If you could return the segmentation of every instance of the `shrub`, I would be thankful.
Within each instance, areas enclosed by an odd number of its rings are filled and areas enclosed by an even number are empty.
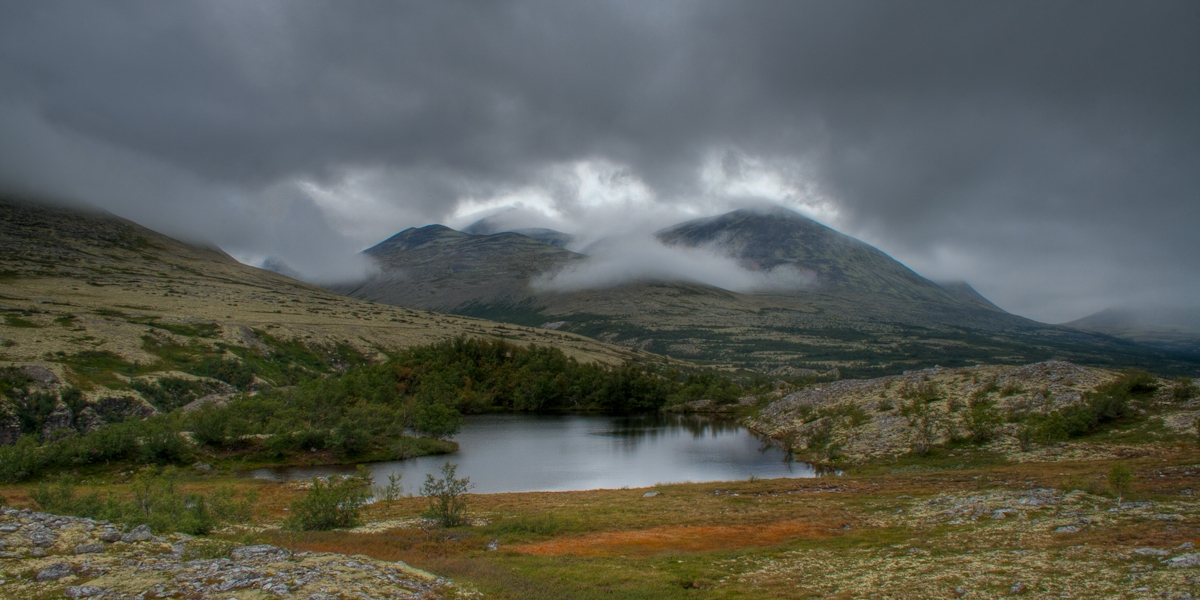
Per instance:
[[[1122,463],[1118,462],[1113,465],[1108,475],[1108,484],[1118,496],[1118,504],[1120,504],[1124,494],[1128,491],[1133,481],[1133,473]]]
[[[1002,419],[991,402],[979,402],[974,404],[964,418],[964,424],[972,440],[978,444],[984,443],[994,438]]]
[[[1200,389],[1194,384],[1192,379],[1187,377],[1183,377],[1175,380],[1172,389],[1172,399],[1177,402],[1185,402],[1194,398],[1200,393]]]
[[[329,436],[329,444],[336,455],[343,458],[359,454],[367,449],[370,444],[371,437],[368,431],[356,421],[346,418],[342,418]]]
[[[232,488],[220,488],[208,494],[186,493],[178,489],[178,474],[172,467],[163,471],[140,475],[133,481],[133,498],[121,500],[111,494],[102,498],[98,492],[76,494],[76,481],[65,476],[53,484],[42,483],[30,494],[40,509],[53,513],[108,520],[132,526],[146,524],[155,532],[175,531],[196,535],[208,534],[219,523],[241,523],[251,520],[257,497],[253,492],[239,498]]]
[[[441,469],[442,478],[438,479],[434,478],[433,474],[428,474],[422,489],[422,494],[428,498],[430,503],[429,508],[424,514],[427,518],[433,518],[441,527],[453,527],[463,524],[465,520],[466,501],[463,495],[473,486],[467,478],[459,479],[455,477],[457,466],[447,461]]]
[[[305,531],[318,531],[338,528],[353,527],[361,523],[360,511],[370,498],[370,487],[362,485],[360,480],[335,475],[331,475],[325,483],[319,478],[312,479],[312,487],[306,495],[290,505],[290,514],[285,520],[283,524],[286,529]]]

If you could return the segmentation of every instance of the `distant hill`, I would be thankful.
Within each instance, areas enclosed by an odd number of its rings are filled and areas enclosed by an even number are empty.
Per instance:
[[[1113,307],[1062,325],[1084,331],[1099,333],[1159,348],[1200,355],[1200,309],[1158,309],[1138,310]]]
[[[589,264],[592,258],[513,232],[473,235],[438,225],[406,230],[366,251],[381,264],[381,272],[361,284],[333,288],[361,299],[578,333],[626,347],[712,364],[768,370],[783,366],[876,373],[939,364],[949,366],[989,362],[1025,363],[1059,357],[1096,365],[1156,364],[1170,360],[1133,344],[1064,327],[1043,324],[1003,312],[964,283],[940,285],[927,280],[879,250],[788,210],[742,211],[687,222],[661,230],[656,237],[666,246],[703,249],[732,258],[748,272],[778,276],[785,283],[741,293],[682,278],[656,277],[595,289],[556,292],[534,285],[545,274]]]
[[[463,229],[463,233],[474,235],[486,235],[507,232],[520,234],[543,243],[565,249],[575,238],[573,235],[547,228],[507,228],[497,219],[490,217],[475,222]]]
[[[0,359],[9,364],[42,366],[97,394],[107,389],[128,391],[130,375],[177,371],[194,374],[235,355],[275,370],[261,374],[268,381],[296,370],[337,371],[356,361],[377,359],[395,349],[445,340],[459,335],[509,338],[516,342],[555,346],[582,360],[617,364],[636,357],[631,351],[568,333],[521,328],[475,319],[429,313],[350,298],[270,271],[243,265],[218,249],[184,243],[102,211],[0,199]]]

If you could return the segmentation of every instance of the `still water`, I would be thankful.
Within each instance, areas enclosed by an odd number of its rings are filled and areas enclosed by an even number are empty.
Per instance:
[[[663,483],[743,480],[748,478],[813,477],[817,474],[809,464],[786,461],[787,453],[764,438],[760,438],[730,420],[690,415],[533,415],[505,414],[468,416],[455,440],[461,447],[453,454],[368,464],[377,484],[387,485],[389,474],[401,474],[405,492],[418,495],[427,473],[437,473],[446,460],[458,465],[457,477],[469,477],[475,493],[576,490],[648,487]],[[250,476],[286,480],[354,471],[354,467],[300,467],[253,470]]]

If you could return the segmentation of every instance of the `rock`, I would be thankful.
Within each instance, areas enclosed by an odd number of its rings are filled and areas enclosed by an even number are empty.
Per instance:
[[[230,555],[233,560],[245,560],[255,558],[264,558],[274,560],[284,560],[291,556],[290,551],[270,545],[262,544],[263,545],[242,546],[235,548],[231,551]]]
[[[1053,533],[1076,533],[1080,530],[1073,526],[1063,526],[1055,529]]]
[[[648,498],[655,497],[660,493],[656,491],[651,491],[653,492],[648,492],[644,494],[643,495],[644,498]]]
[[[53,545],[57,539],[59,535],[39,524],[26,533],[26,537],[32,545],[42,548],[48,547]]]
[[[260,588],[264,591],[281,597],[290,594],[290,590],[284,583],[273,583],[265,584]]]
[[[23,368],[26,375],[27,375],[40,385],[44,386],[53,385],[59,381],[57,376],[47,368],[39,366],[27,366]]]
[[[1028,589],[1026,585],[1018,582],[1013,585],[1010,589],[1010,594],[1013,595],[1020,594],[1024,592]]]
[[[73,420],[73,416],[69,407],[60,401],[56,405],[50,414],[46,416],[43,422],[42,432],[42,437],[43,441],[51,441],[75,433],[72,426]]]
[[[18,415],[5,407],[5,411],[0,414],[0,445],[9,445],[14,444],[18,441],[22,434]]]
[[[1168,568],[1187,568],[1200,566],[1200,554],[1192,553],[1173,558],[1162,561],[1166,564]]]
[[[222,408],[226,406],[230,396],[219,394],[210,394],[188,403],[181,410],[186,413],[198,410],[206,406],[210,405],[214,408]]]
[[[99,537],[100,541],[111,543],[119,541],[122,539],[122,534],[115,530],[105,530]]]
[[[199,461],[192,465],[193,468],[199,471],[204,472],[208,472],[212,470],[212,465]]]
[[[96,431],[108,423],[90,406],[85,406],[79,413],[76,419],[78,429],[85,433]]]
[[[85,543],[77,545],[74,549],[74,554],[104,553],[104,546],[100,543]]]
[[[143,524],[136,527],[130,533],[124,534],[121,538],[125,543],[148,541],[153,537],[151,530],[148,525]]]
[[[104,589],[94,586],[70,586],[65,589],[64,596],[72,599],[87,598],[98,596],[104,593]]]
[[[1192,542],[1186,542],[1176,547],[1178,548],[1176,549],[1190,549],[1194,547],[1194,543]]]
[[[1138,548],[1133,551],[1133,553],[1142,556],[1169,556],[1170,552],[1164,550],[1153,548]]]
[[[59,562],[43,569],[37,574],[36,581],[40,582],[49,581],[54,581],[72,575],[73,573],[70,563],[65,562]]]
[[[34,548],[28,553],[32,557],[38,558],[47,556],[48,553],[42,548]]]

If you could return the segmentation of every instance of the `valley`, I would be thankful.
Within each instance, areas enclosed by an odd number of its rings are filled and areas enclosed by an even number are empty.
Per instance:
[[[449,298],[465,313],[509,319],[506,323],[352,298],[234,261],[218,250],[177,241],[108,215],[6,201],[0,227],[4,413],[0,431],[0,533],[0,598],[107,597],[360,598],[639,598],[996,597],[1187,597],[1198,593],[1200,510],[1194,491],[1200,467],[1200,398],[1186,357],[1007,315],[965,286],[939,286],[856,245],[857,263],[882,262],[885,278],[813,259],[829,289],[738,293],[694,282],[642,282],[608,290],[530,296],[523,283],[555,265],[580,263],[588,257],[514,233],[471,235],[437,227],[404,233],[379,247],[378,255],[412,257],[404,266],[430,287],[371,284],[398,304]],[[452,442],[465,414],[581,415],[702,415],[706,423],[728,419],[773,439],[788,459],[817,466],[818,477],[763,478],[754,472],[727,481],[691,482],[667,475],[650,487],[477,494],[463,481],[461,525],[440,525],[430,514],[435,471],[349,469],[378,461],[455,461],[459,453],[495,451],[467,437]],[[254,467],[334,465],[347,479],[274,482],[244,476]],[[762,270],[795,263],[802,249],[777,254],[750,246],[740,256]],[[354,512],[334,526],[300,525],[320,503]],[[710,220],[681,231],[674,243],[709,237]]]

